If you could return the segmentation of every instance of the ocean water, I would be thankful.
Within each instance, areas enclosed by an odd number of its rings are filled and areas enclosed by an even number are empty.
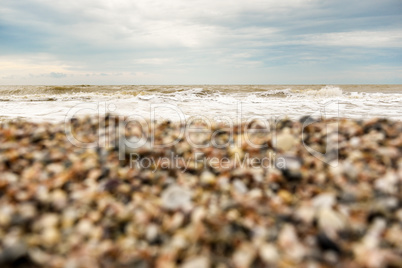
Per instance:
[[[112,114],[155,120],[186,120],[190,118],[202,117],[219,121],[245,121],[260,118],[283,118],[298,119],[303,116],[324,117],[338,117],[360,119],[365,119],[376,117],[402,120],[402,85],[288,85],[222,85],[128,86],[0,86],[0,119],[27,119],[33,121],[43,121],[60,122],[75,116]]]

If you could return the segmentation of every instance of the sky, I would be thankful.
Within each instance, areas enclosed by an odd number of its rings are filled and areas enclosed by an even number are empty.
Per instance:
[[[368,0],[362,1],[334,0],[153,0],[0,0],[0,85],[122,84],[375,84],[402,84],[402,0]]]

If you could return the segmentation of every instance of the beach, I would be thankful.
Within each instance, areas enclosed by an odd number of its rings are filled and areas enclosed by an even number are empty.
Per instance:
[[[402,268],[402,0],[375,1],[275,1],[255,0],[247,1],[75,0],[69,1],[1,0],[0,9],[0,268],[256,268]]]
[[[374,118],[311,117],[264,119],[260,117],[232,124],[227,121],[210,121],[205,117],[195,118],[191,121],[138,119],[116,114],[70,117],[62,123],[49,120],[8,119],[0,123],[0,261],[1,267],[402,267],[402,194],[402,122],[396,119]]]

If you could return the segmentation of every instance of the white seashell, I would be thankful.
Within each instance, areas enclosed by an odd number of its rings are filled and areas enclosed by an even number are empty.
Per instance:
[[[284,128],[282,133],[278,134],[276,137],[276,139],[273,139],[273,141],[275,148],[280,150],[284,152],[286,152],[292,149],[297,143],[297,141],[294,136],[290,133],[290,129],[288,128]]]
[[[233,183],[234,189],[239,193],[243,194],[247,193],[248,189],[246,185],[240,180],[236,179]]]
[[[41,235],[42,240],[46,246],[51,246],[56,244],[59,243],[60,238],[60,234],[59,230],[53,227],[52,227],[44,230],[42,236]]]
[[[55,227],[59,222],[59,218],[57,214],[53,213],[50,213],[43,215],[40,221],[40,223],[41,227],[45,229],[48,228]]]
[[[159,230],[158,226],[155,224],[152,224],[148,225],[148,226],[146,230],[146,239],[149,241],[153,241],[157,238]]]
[[[352,137],[349,142],[350,144],[353,148],[357,148],[361,143],[361,141],[359,137]]]
[[[93,228],[93,225],[91,221],[87,219],[82,219],[77,225],[77,231],[82,235],[89,235]]]
[[[250,267],[255,257],[256,253],[256,251],[252,244],[248,243],[243,243],[236,251],[233,256],[233,261],[236,267]]]
[[[398,182],[398,178],[395,172],[394,172],[388,171],[385,176],[375,181],[375,188],[385,193],[390,194],[396,194],[398,190],[398,189],[396,186]]]
[[[344,217],[338,212],[337,212],[330,208],[324,207],[326,208],[321,208],[318,212],[318,225],[320,229],[327,231],[330,233],[334,231],[338,231],[342,230],[347,227],[346,226],[346,221]]]
[[[262,260],[267,264],[275,264],[278,262],[279,258],[280,257],[277,249],[274,245],[266,243],[265,242],[259,249],[259,254]]]
[[[296,210],[295,215],[297,218],[301,220],[305,223],[310,224],[313,222],[316,212],[315,208],[311,206],[306,205],[302,205]]]
[[[331,193],[321,193],[313,198],[312,201],[313,207],[318,208],[325,208],[332,207],[336,202],[336,198],[335,194]]]
[[[210,262],[208,257],[206,256],[197,256],[185,261],[181,268],[205,268],[210,267]]]
[[[171,185],[165,190],[163,192],[161,196],[162,201],[162,205],[164,208],[173,210],[180,209],[187,209],[191,207],[192,203],[191,204],[192,193],[188,190],[180,186],[176,185]]]
[[[200,179],[201,183],[206,184],[211,184],[215,183],[216,179],[215,175],[212,173],[208,171],[205,171],[201,174]]]
[[[299,262],[303,257],[306,253],[306,249],[304,247],[300,242],[296,232],[296,230],[294,226],[290,224],[285,224],[278,236],[278,243],[281,248],[281,249],[285,251],[287,255],[295,261]]]

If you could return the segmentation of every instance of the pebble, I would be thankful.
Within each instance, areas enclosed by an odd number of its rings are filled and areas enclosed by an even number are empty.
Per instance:
[[[300,169],[302,165],[301,163],[301,159],[297,157],[288,155],[279,155],[276,164],[276,168],[280,170],[285,178],[289,181],[298,181],[302,179],[302,174]]]
[[[195,135],[192,141],[202,146],[195,148],[184,138],[164,148],[153,148],[150,140],[145,138],[143,146],[132,148],[118,142],[123,129],[117,125],[123,119],[109,114],[107,130],[99,121],[107,118],[79,118],[65,124],[70,124],[81,141],[94,142],[106,136],[111,143],[98,148],[79,148],[68,141],[64,133],[64,124],[34,123],[24,121],[0,122],[0,267],[17,267],[23,262],[28,267],[286,267],[402,267],[400,252],[402,245],[402,211],[399,207],[402,202],[398,189],[402,172],[402,122],[379,119],[362,120],[340,119],[336,121],[337,129],[333,129],[333,119],[318,120],[302,129],[303,121],[279,120],[276,140],[272,133],[245,137],[246,124],[236,125],[232,140],[240,143],[215,148],[207,141],[211,135]],[[156,123],[155,128],[126,127],[127,141],[136,142],[154,131],[155,144],[166,144],[176,139],[185,126],[177,122]],[[164,166],[154,163],[146,167],[130,167],[127,154],[131,152],[154,161],[164,157],[172,164],[171,156],[180,155],[178,166]],[[325,150],[327,140],[332,151],[331,162],[323,162],[304,147],[303,143],[318,151]],[[227,160],[228,167],[220,168],[209,163],[201,163],[205,158]],[[250,162],[271,156],[270,165],[265,167],[252,167]],[[226,130],[214,137],[216,143],[225,144],[230,136]],[[246,142],[246,138],[256,144],[267,145],[256,148]],[[266,124],[254,121],[254,128],[261,128]],[[214,131],[223,127],[218,124],[211,124]],[[201,128],[206,126],[196,123]]]
[[[338,254],[341,253],[341,250],[339,245],[334,242],[331,238],[327,236],[325,232],[320,232],[317,236],[317,242],[320,248],[324,251],[330,250],[331,251],[338,253]]]

